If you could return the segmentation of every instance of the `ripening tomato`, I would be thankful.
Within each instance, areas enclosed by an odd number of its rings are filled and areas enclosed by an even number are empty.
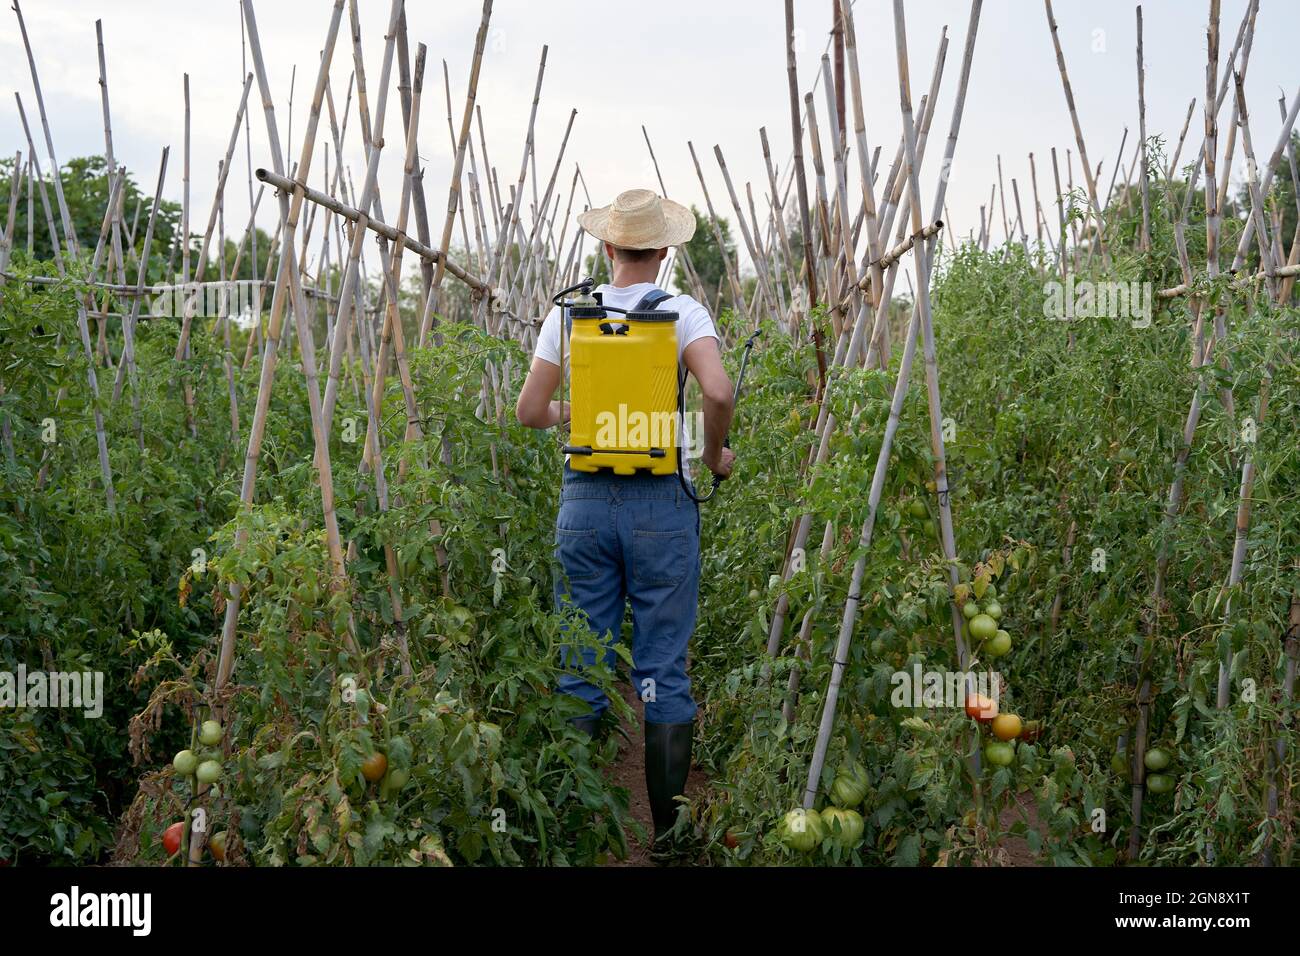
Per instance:
[[[724,833],[723,840],[724,845],[729,849],[735,849],[739,844],[738,840],[731,830],[728,830]]]
[[[185,825],[184,821],[179,821],[168,826],[164,832],[162,840],[163,847],[168,856],[176,854],[180,849],[185,830]]]
[[[1011,741],[1022,735],[1023,725],[1020,716],[1013,714],[1000,714],[991,721],[991,728],[994,735],[1001,741]]]
[[[1042,730],[1042,725],[1040,720],[1030,720],[1025,723],[1020,735],[1020,739],[1028,743],[1034,742],[1041,736]]]
[[[361,765],[362,774],[366,780],[373,783],[382,779],[387,771],[388,764],[387,757],[381,752],[376,751],[366,758]]]
[[[226,858],[226,851],[227,831],[219,831],[211,836],[208,842],[207,846],[213,858],[220,862],[224,862]]]
[[[965,705],[966,714],[972,718],[984,722],[992,721],[998,714],[997,702],[988,696],[980,694],[968,694]]]

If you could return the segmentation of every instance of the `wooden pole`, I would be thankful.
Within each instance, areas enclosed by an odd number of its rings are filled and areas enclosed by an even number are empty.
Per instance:
[[[471,132],[471,126],[487,33],[489,27],[493,0],[483,0],[483,8],[474,48],[464,110],[457,142],[449,190],[448,205],[439,247],[442,257],[436,262],[432,285],[427,297],[420,327],[418,343],[423,348],[433,325],[438,293],[445,270],[445,258],[448,252],[457,209],[460,202],[462,173],[466,148]],[[537,99],[534,100],[533,115],[535,119]],[[537,91],[539,96],[541,78],[539,74]],[[532,119],[530,120],[530,146],[531,142]]]
[[[1141,160],[1140,180],[1142,221],[1139,245],[1140,252],[1149,252],[1151,247],[1148,163],[1145,109],[1145,77],[1143,47],[1143,29],[1142,8],[1140,3],[1136,8],[1137,48],[1136,52],[1137,64],[1140,150]]]
[[[1062,50],[1057,31],[1057,25],[1052,8],[1051,0],[1044,0],[1047,18],[1056,56],[1057,63],[1080,155],[1089,197],[1096,220],[1098,242],[1102,252],[1104,265],[1109,268],[1109,255],[1103,232],[1103,221],[1096,183],[1092,167],[1089,161]]]

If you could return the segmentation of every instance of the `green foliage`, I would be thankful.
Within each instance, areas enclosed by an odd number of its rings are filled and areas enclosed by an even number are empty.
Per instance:
[[[727,277],[724,253],[735,262],[736,248],[729,222],[724,217],[711,222],[692,204],[691,209],[696,221],[696,230],[684,248],[706,295],[705,305],[711,308],[718,299],[719,290],[724,290],[722,300],[724,307],[737,308]],[[678,289],[688,290],[693,287],[685,270],[684,259],[678,258],[675,264],[673,280]],[[720,248],[713,227],[714,223],[723,239]]]

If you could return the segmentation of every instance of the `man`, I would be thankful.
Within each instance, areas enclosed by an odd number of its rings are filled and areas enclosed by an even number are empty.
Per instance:
[[[556,549],[567,580],[556,583],[556,604],[572,603],[585,612],[591,629],[607,643],[606,662],[612,667],[616,659],[611,645],[620,637],[626,602],[633,608],[632,683],[645,705],[646,779],[657,841],[675,824],[677,795],[683,794],[690,762],[695,705],[686,671],[687,648],[696,617],[700,563],[698,506],[685,492],[677,475],[591,473],[572,470],[566,462],[556,533]],[[603,245],[612,265],[611,283],[597,287],[605,305],[632,310],[652,291],[667,248],[688,242],[695,229],[694,213],[645,189],[623,191],[610,206],[589,210],[579,217],[580,225]],[[660,302],[659,309],[675,313],[680,366],[695,376],[703,395],[704,465],[723,478],[732,471],[735,456],[724,444],[733,412],[732,386],[721,361],[716,330],[706,309],[691,297],[682,294]],[[558,307],[544,319],[532,363],[516,405],[516,415],[522,425],[542,429],[568,422],[569,408],[552,398],[567,370],[568,347]],[[595,664],[595,650],[588,649],[582,661],[568,659],[575,671],[562,678],[559,689],[590,704],[592,714],[574,720],[581,729],[594,736],[610,702],[600,690],[582,678],[581,667]]]

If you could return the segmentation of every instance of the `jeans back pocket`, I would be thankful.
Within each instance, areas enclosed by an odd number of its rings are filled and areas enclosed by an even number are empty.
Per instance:
[[[688,530],[670,531],[640,530],[633,529],[632,577],[636,583],[649,586],[677,586],[686,578],[694,558],[691,552],[692,536]]]
[[[565,575],[570,582],[592,580],[598,577],[602,571],[598,551],[597,533],[596,529],[578,530],[556,528],[556,554]]]

